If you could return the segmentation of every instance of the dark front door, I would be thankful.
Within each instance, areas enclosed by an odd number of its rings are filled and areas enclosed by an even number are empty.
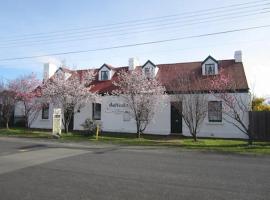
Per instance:
[[[74,127],[74,113],[73,113],[70,121],[68,129],[70,130],[68,131],[73,131]]]
[[[182,133],[182,118],[181,114],[182,110],[182,104],[179,102],[171,102],[171,133]]]

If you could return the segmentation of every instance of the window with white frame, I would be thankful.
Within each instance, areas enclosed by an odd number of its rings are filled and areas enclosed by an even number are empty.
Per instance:
[[[92,106],[93,104],[92,108],[93,106],[92,111],[93,111],[92,114],[92,118],[95,120],[100,120],[101,118],[101,104],[99,103],[93,103]]]
[[[109,78],[109,71],[101,71],[101,80],[108,80]]]
[[[215,73],[215,64],[205,64],[205,74],[208,75],[214,75]]]
[[[222,122],[222,102],[220,101],[209,101],[208,104],[208,118],[209,122]]]
[[[151,69],[149,67],[145,67],[144,72],[146,77],[150,78],[151,76]]]
[[[49,119],[49,104],[44,104],[42,108],[42,119]]]
[[[131,117],[129,112],[127,111],[126,110],[123,114],[123,121],[130,121]]]

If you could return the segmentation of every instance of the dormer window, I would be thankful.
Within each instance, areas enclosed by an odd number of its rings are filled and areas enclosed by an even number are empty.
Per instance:
[[[109,78],[109,71],[101,71],[101,80],[108,80]]]
[[[100,81],[111,80],[112,77],[114,73],[113,67],[110,66],[106,64],[103,64],[100,68],[98,73],[98,77],[100,78],[98,78]]]
[[[218,61],[216,61],[213,57],[209,56],[202,62],[201,66],[202,68],[202,75],[206,75],[206,76],[210,75],[214,75],[218,74]]]
[[[205,74],[208,75],[214,75],[215,73],[215,64],[205,64]]]
[[[156,75],[158,71],[158,67],[149,60],[142,66],[142,71],[144,75],[148,78],[154,78]]]

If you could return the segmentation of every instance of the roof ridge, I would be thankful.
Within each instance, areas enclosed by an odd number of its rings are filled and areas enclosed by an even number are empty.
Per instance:
[[[154,64],[157,66],[166,65],[170,65],[185,64],[197,63],[201,63],[204,61],[202,60],[200,61],[194,61],[184,62],[168,63],[164,63]],[[123,66],[115,67],[109,64],[105,63],[101,66],[105,65],[112,69],[116,69],[115,70],[122,68],[126,68],[129,66]],[[64,68],[71,71],[77,71],[92,70],[97,70],[101,68],[91,68],[85,69],[71,70],[67,68]],[[225,59],[217,60],[217,62],[228,61],[234,61],[233,57],[232,59]],[[136,67],[140,67],[144,65],[139,65]]]

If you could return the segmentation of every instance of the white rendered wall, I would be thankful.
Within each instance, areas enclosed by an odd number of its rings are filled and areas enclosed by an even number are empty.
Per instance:
[[[208,114],[206,117],[203,123],[202,124],[198,134],[198,137],[228,138],[246,138],[248,137],[232,124],[223,119],[224,118],[228,120],[232,121],[232,119],[222,114],[223,117],[222,122],[209,122],[208,119]],[[250,100],[250,97],[248,93],[237,93],[239,94],[235,94],[240,97],[248,104]],[[184,122],[183,120],[183,135],[187,136],[191,136],[189,132],[188,128]],[[208,97],[208,101],[220,101],[213,95],[209,94]],[[244,119],[245,123],[248,124],[248,112],[247,112],[243,119]]]
[[[113,112],[108,109],[108,105],[112,102],[117,102],[122,103],[121,99],[118,97],[105,96],[107,97],[102,97],[101,104],[101,118],[100,122],[102,126],[102,131],[132,133],[136,133],[136,124],[134,119],[130,118],[130,121],[124,121],[124,112],[121,111],[117,112]],[[166,135],[170,134],[170,104],[166,104],[161,111],[157,113],[145,131],[145,133],[154,134],[159,134]],[[92,119],[92,103],[80,110],[80,113],[77,113],[74,118],[74,130],[81,130],[83,129],[81,125],[87,117]]]
[[[51,103],[49,106],[49,118],[47,119],[42,119],[42,111],[40,111],[35,121],[33,121],[32,125],[31,123],[31,128],[49,129],[52,129],[52,122],[53,110],[53,106]]]
[[[92,103],[88,103],[86,106],[80,109],[80,112],[75,113],[74,118],[74,130],[83,130],[83,127],[81,126],[85,121],[88,118],[92,119]]]
[[[99,121],[102,125],[102,130],[110,132],[136,133],[136,127],[135,120],[131,118],[130,121],[124,121],[124,112],[112,112],[107,109],[108,105],[112,102],[118,101],[121,102],[121,99],[115,99],[115,97],[107,96],[102,98],[101,103],[101,120]],[[207,115],[198,133],[198,137],[204,137],[237,138],[246,138],[248,137],[233,125],[227,122],[223,118],[222,122],[208,122],[208,117]],[[166,135],[170,134],[171,128],[171,121],[170,117],[171,115],[170,104],[165,98],[164,103],[159,103],[164,105],[163,109],[155,115],[153,119],[145,131],[145,133],[152,134],[162,135]],[[74,130],[83,130],[82,123],[88,118],[92,119],[92,103],[90,103],[80,110],[80,112],[75,114],[74,119]],[[41,111],[37,118],[32,124],[31,128],[52,129],[52,121],[53,107],[54,106],[50,105],[49,115],[49,119],[41,119]],[[182,134],[186,136],[191,136],[188,129],[183,120],[182,121]],[[240,93],[236,95],[240,96],[248,102],[250,100],[250,96],[246,93]],[[209,93],[208,98],[209,101],[219,100]],[[248,124],[248,113],[246,113],[245,120]],[[18,108],[16,106],[15,114],[19,114]],[[170,96],[173,101],[175,100]]]

